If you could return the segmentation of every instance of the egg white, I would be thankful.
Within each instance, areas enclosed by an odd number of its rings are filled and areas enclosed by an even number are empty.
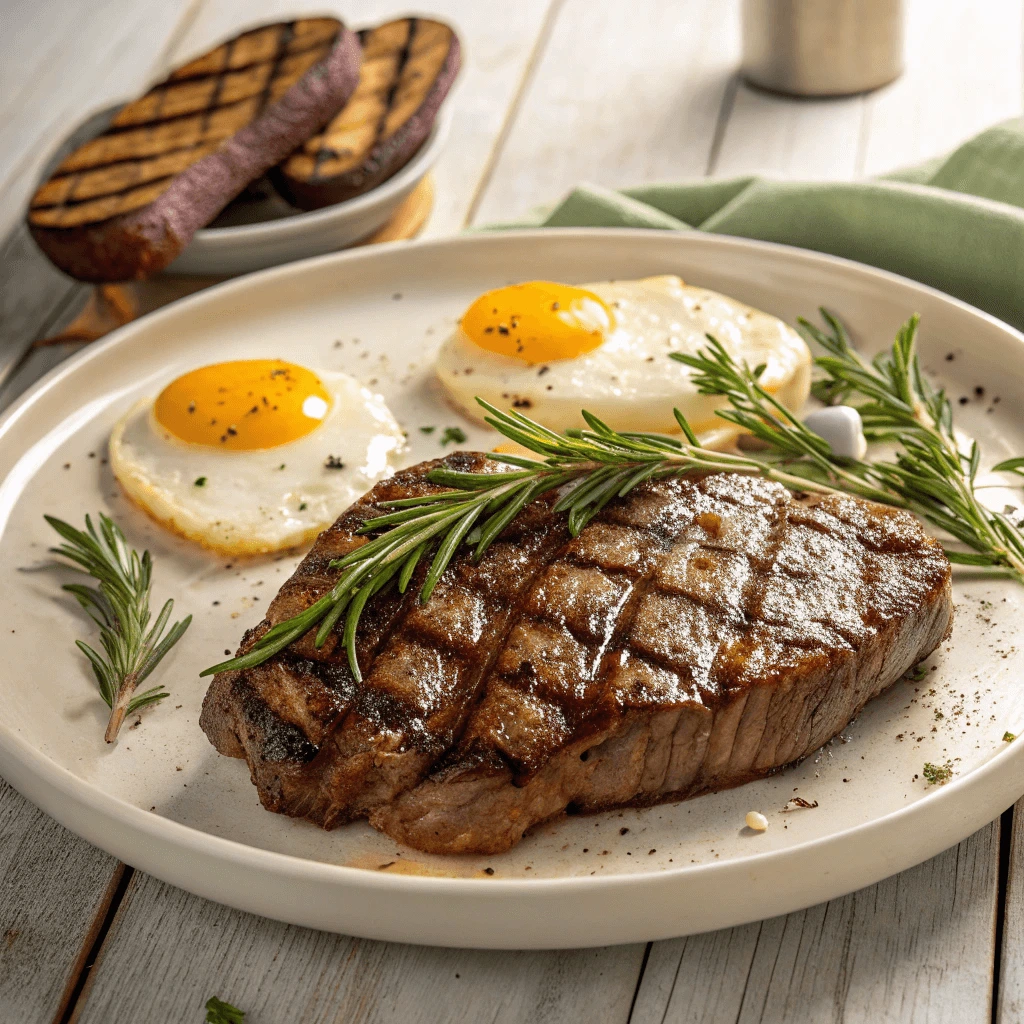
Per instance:
[[[215,551],[232,555],[265,553],[305,545],[375,483],[394,472],[405,445],[404,434],[381,397],[370,392],[347,374],[315,371],[332,399],[322,424],[302,438],[267,450],[227,451],[182,442],[155,420],[152,397],[139,401],[114,425],[109,444],[111,469],[128,496],[160,523],[182,536]],[[328,455],[341,460],[345,468],[326,468]]]
[[[443,343],[435,363],[435,375],[456,407],[475,421],[483,417],[476,395],[501,408],[515,408],[557,432],[584,425],[579,410],[587,409],[616,429],[679,433],[672,409],[678,408],[698,433],[713,431],[721,441],[723,423],[713,412],[726,404],[722,398],[697,394],[689,368],[667,357],[673,352],[694,353],[707,346],[707,334],[713,334],[733,357],[753,366],[767,364],[760,383],[789,408],[800,409],[810,392],[811,353],[799,335],[781,320],[709,289],[687,285],[677,276],[665,276],[582,285],[602,298],[613,311],[614,324],[599,347],[578,357],[533,365],[480,348],[458,329]]]

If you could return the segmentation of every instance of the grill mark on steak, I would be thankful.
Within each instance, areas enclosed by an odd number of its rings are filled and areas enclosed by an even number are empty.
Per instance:
[[[495,546],[494,556],[499,559],[503,548],[534,556],[533,563],[521,567],[518,576],[511,572],[496,595],[492,591],[497,581],[485,577],[474,585],[473,576],[479,574],[469,560],[464,560],[439,583],[426,608],[413,597],[406,618],[396,627],[392,642],[367,674],[360,694],[335,734],[335,750],[353,766],[345,790],[334,789],[326,818],[332,822],[363,816],[410,785],[459,737],[468,711],[491,664],[502,648],[517,596],[557,553],[566,530],[562,521],[545,515],[548,534],[528,530],[529,520],[544,515],[542,502],[516,527]],[[436,623],[448,608],[457,612],[464,600],[473,605],[478,627],[471,638],[457,635],[466,622]],[[423,565],[410,590],[417,593],[428,566]]]
[[[682,799],[767,775],[813,751],[941,641],[951,623],[950,569],[941,549],[907,513],[842,496],[796,500],[782,488],[761,479],[722,475],[648,483],[610,504],[573,540],[549,496],[523,510],[478,565],[461,549],[427,605],[386,593],[370,602],[356,637],[365,682],[357,686],[334,639],[317,652],[308,636],[255,670],[217,675],[204,702],[201,724],[221,752],[246,758],[264,806],[330,826],[362,816],[397,840],[431,852],[499,852],[517,842],[530,827],[557,814]],[[267,611],[272,622],[305,608],[337,580],[327,563],[363,541],[353,532],[388,499],[429,492],[429,462],[380,484],[324,534]],[[483,456],[458,452],[442,463],[462,471],[495,467]],[[270,625],[269,621],[245,636],[243,651]]]
[[[443,576],[427,606],[420,606],[417,595],[429,565],[420,565],[403,599],[392,591],[368,603],[357,636],[357,651],[365,679],[357,685],[347,667],[347,657],[335,634],[320,650],[314,647],[315,629],[291,647],[313,663],[328,665],[347,682],[349,697],[309,727],[325,737],[315,756],[295,765],[268,755],[282,744],[264,725],[270,719],[246,685],[247,677],[258,677],[260,692],[270,706],[285,705],[282,721],[286,730],[295,722],[294,708],[281,700],[283,687],[271,668],[280,656],[248,672],[219,675],[204,704],[203,726],[221,752],[247,757],[262,800],[268,808],[309,817],[328,828],[360,816],[412,783],[457,739],[477,689],[501,649],[518,594],[559,552],[568,536],[565,518],[550,514],[551,496],[525,510],[491,548],[481,568],[464,556]],[[268,609],[268,619],[246,637],[239,651],[246,651],[270,627],[310,605],[335,584],[338,574],[328,563],[366,541],[354,533],[364,521],[387,511],[380,502],[440,489],[425,481],[425,471],[441,463],[433,463],[383,482],[325,532]],[[495,466],[483,457],[455,453],[443,464],[467,472]],[[474,635],[459,636],[475,615],[478,622]]]
[[[612,569],[582,554],[580,540],[570,541],[564,552],[572,561],[555,562],[536,583],[525,605],[526,615],[514,626],[525,634],[563,631],[570,639],[562,673],[542,673],[529,659],[530,671],[517,670],[515,652],[501,675],[503,684],[497,695],[511,698],[520,689],[533,698],[530,709],[539,716],[547,715],[543,737],[527,740],[529,749],[517,757],[510,744],[497,751],[511,769],[514,785],[525,786],[569,734],[579,740],[606,727],[617,711],[608,698],[608,684],[635,617],[637,608],[652,584],[658,565],[656,554],[668,544],[668,535],[656,526],[631,529],[629,539],[634,550],[643,553],[637,564],[627,569]],[[584,593],[567,600],[563,585],[563,600],[546,601],[543,592],[537,593],[542,581],[553,583],[556,590],[567,576]],[[477,739],[464,737],[460,749],[450,751],[453,758],[471,756]],[[506,723],[519,717],[516,707],[499,707],[490,712],[494,718],[506,717]],[[596,597],[596,606],[581,607],[581,601]],[[561,731],[550,728],[557,714]],[[474,715],[486,715],[489,711],[478,706]],[[568,575],[569,565],[574,565],[580,572]]]

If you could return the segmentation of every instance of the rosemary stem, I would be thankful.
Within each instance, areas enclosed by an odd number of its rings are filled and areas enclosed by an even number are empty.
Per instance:
[[[105,742],[109,744],[114,742],[122,726],[137,683],[136,674],[132,673],[125,677],[118,691],[117,697],[110,714],[104,736]]]

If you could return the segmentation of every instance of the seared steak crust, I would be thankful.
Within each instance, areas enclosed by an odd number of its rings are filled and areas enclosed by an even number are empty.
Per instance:
[[[841,730],[861,708],[937,646],[952,626],[950,568],[942,550],[907,513],[839,495],[797,502],[784,488],[761,479],[725,474],[648,483],[610,505],[574,539],[549,498],[526,508],[477,565],[465,550],[453,562],[428,604],[421,607],[414,591],[383,596],[367,607],[357,637],[364,682],[356,684],[333,637],[319,652],[309,635],[256,669],[214,677],[200,723],[220,752],[246,758],[264,806],[330,827],[360,817],[400,841],[429,852],[499,852],[515,844],[531,826],[571,809],[589,811],[674,800],[740,784],[804,757]],[[327,563],[363,541],[353,532],[387,500],[430,491],[428,462],[378,485],[322,535],[268,610],[268,619],[244,637],[241,652],[273,624],[308,606],[335,582]],[[460,453],[443,461],[462,470],[492,467],[483,455]]]

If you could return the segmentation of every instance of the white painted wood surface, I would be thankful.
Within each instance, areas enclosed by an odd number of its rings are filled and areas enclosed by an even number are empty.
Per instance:
[[[865,128],[860,173],[871,176],[922,162],[950,151],[972,135],[997,122],[1022,114],[1022,4],[1013,0],[995,0],[980,4],[973,0],[908,0],[907,69],[899,81],[867,98],[867,124]]]
[[[1024,1020],[1024,800],[1020,800],[1014,808],[1012,835],[1006,860],[1006,887],[1002,894],[1004,912],[1001,949],[997,951],[1000,967],[995,1019],[996,1024],[1012,1024]]]
[[[107,905],[118,868],[117,861],[73,835],[31,805],[0,780],[0,1020],[14,1024],[45,1024],[61,1015],[90,946],[89,940]]]
[[[646,0],[642,5],[626,0],[598,3],[591,0],[564,0],[548,39],[542,40],[536,64],[524,90],[522,102],[473,215],[475,225],[511,219],[538,204],[552,202],[583,180],[614,188],[706,174],[725,96],[738,59],[738,1],[719,0]]]
[[[429,949],[359,940],[294,927],[240,913],[198,898],[144,876],[134,876],[95,969],[78,1024],[136,1024],[140,1021],[199,1021],[204,1002],[214,994],[249,1012],[254,1024],[392,1024],[473,1024],[484,1020],[496,1024],[559,1024],[573,1019],[598,1024],[623,1024],[627,1020],[644,953],[644,946],[545,953]]]
[[[803,911],[739,928],[653,945],[638,994],[631,1024],[675,1024],[732,1020],[738,1024],[807,1022],[858,1024],[982,1024],[990,1022],[1000,825],[997,821],[955,848],[922,865],[853,894]]]
[[[217,994],[249,1011],[252,1024],[479,1021],[715,1022],[720,1021],[990,1021],[1001,907],[998,822],[922,867],[826,905],[756,925],[650,946],[576,952],[515,954],[423,949],[350,940],[289,927],[219,907],[140,875],[133,876],[91,970],[85,964],[115,878],[115,862],[73,838],[4,786],[0,804],[0,1021],[52,1021],[78,980],[76,1022],[199,1022],[206,997]],[[794,101],[749,89],[737,78],[739,0],[526,0],[505,6],[479,0],[434,0],[425,7],[455,22],[466,45],[466,70],[454,98],[455,131],[436,175],[438,198],[428,235],[513,217],[558,198],[580,180],[615,187],[676,178],[763,171],[799,178],[848,178],[879,173],[944,152],[977,130],[1022,111],[1022,0],[909,0],[908,69],[902,79],[873,95],[840,100]],[[13,0],[5,7],[0,56],[0,237],[19,219],[27,192],[56,141],[84,114],[138,88],[179,60],[247,24],[295,12],[294,0],[96,0]],[[7,355],[71,317],[84,291],[49,268],[20,231],[0,248],[0,377]],[[1005,1023],[1024,1019],[1024,834],[1018,813],[1005,907],[997,1018]],[[0,390],[0,407],[74,348],[35,350]],[[397,13],[390,0],[340,0],[318,5],[359,26]]]

